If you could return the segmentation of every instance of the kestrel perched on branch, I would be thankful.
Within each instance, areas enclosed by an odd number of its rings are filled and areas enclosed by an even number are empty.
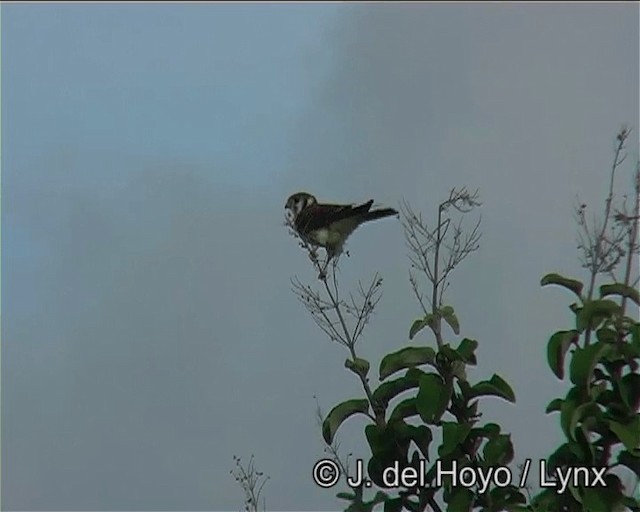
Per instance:
[[[291,226],[304,241],[311,245],[324,247],[328,255],[321,276],[332,258],[339,256],[342,252],[344,243],[357,227],[366,222],[390,216],[397,216],[398,212],[392,208],[386,208],[371,210],[373,200],[357,205],[320,204],[313,195],[304,192],[300,192],[289,196],[285,206],[289,213]]]

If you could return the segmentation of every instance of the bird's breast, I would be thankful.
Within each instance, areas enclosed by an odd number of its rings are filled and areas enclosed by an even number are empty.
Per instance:
[[[321,228],[316,230],[315,230],[310,233],[311,237],[318,245],[325,246],[332,243],[334,237],[331,236],[331,233],[328,228]]]

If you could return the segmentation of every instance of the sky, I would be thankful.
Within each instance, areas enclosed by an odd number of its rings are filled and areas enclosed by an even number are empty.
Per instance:
[[[539,287],[540,278],[549,271],[585,278],[576,260],[574,210],[577,195],[595,211],[602,205],[617,132],[624,123],[636,130],[629,143],[629,162],[638,161],[639,4],[79,4],[2,4],[2,509],[10,510],[239,510],[244,495],[229,473],[236,454],[271,476],[264,492],[269,510],[335,510],[343,503],[311,481],[311,467],[323,454],[314,395],[324,410],[362,393],[355,378],[342,366],[347,353],[326,339],[291,291],[291,277],[316,285],[316,271],[283,226],[283,205],[290,194],[303,189],[328,202],[375,201],[396,208],[404,199],[430,219],[452,186],[480,189],[482,247],[455,272],[447,299],[457,312],[463,336],[479,340],[478,363],[469,376],[480,381],[497,372],[514,387],[517,404],[488,399],[481,404],[483,420],[499,422],[514,438],[517,460],[547,456],[562,439],[557,417],[543,414],[548,402],[568,389],[546,366],[546,343],[552,332],[571,326],[570,298],[560,290]],[[389,219],[359,229],[347,242],[351,257],[340,261],[340,279],[346,290],[380,272],[384,294],[359,349],[372,362],[409,344],[408,329],[420,311],[408,281],[408,262],[401,224]],[[361,420],[353,419],[340,431],[344,449],[366,456]],[[630,167],[620,174],[619,194],[630,187]],[[434,344],[426,334],[410,343]]]

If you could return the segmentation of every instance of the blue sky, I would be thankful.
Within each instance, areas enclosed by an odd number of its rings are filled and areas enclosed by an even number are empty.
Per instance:
[[[265,491],[269,510],[337,509],[342,503],[310,481],[311,467],[323,455],[313,396],[326,408],[361,392],[343,365],[344,354],[323,337],[289,289],[292,275],[312,283],[316,274],[283,227],[283,205],[290,193],[303,189],[331,202],[374,200],[395,207],[404,198],[428,217],[453,185],[481,189],[483,246],[455,275],[449,297],[461,321],[463,334],[480,341],[478,379],[498,373],[513,385],[519,404],[487,402],[484,416],[514,433],[518,460],[546,455],[560,437],[557,419],[544,415],[545,405],[566,388],[546,368],[546,339],[569,321],[566,295],[539,287],[539,277],[552,270],[578,276],[571,206],[577,193],[595,209],[604,191],[616,132],[624,122],[638,130],[638,4],[546,4],[2,4],[2,379],[2,506],[6,510],[236,510],[243,496],[229,475],[234,455],[256,455],[257,467],[272,477]],[[340,264],[345,287],[378,271],[384,276],[384,296],[362,346],[371,362],[407,343],[408,328],[419,312],[407,280],[407,260],[400,226],[390,220],[360,231],[349,242],[351,257]],[[365,455],[360,422],[345,426],[343,446]],[[629,163],[638,159],[636,138],[629,145]],[[621,172],[620,191],[629,183]]]
[[[257,190],[268,186],[288,162],[288,134],[292,131],[295,117],[323,63],[321,58],[310,61],[327,19],[334,15],[334,6],[204,5],[193,6],[124,4],[43,4],[39,5],[5,5],[3,11],[4,129],[4,164],[8,176],[14,174],[21,180],[46,180],[50,189],[91,186],[100,194],[100,188],[122,183],[130,173],[157,166],[176,166],[198,171],[217,186],[233,185]],[[24,246],[23,255],[28,259],[47,249],[34,237],[11,222],[5,226],[14,251]],[[54,161],[60,162],[62,175],[43,169]],[[35,166],[44,170],[35,178],[29,169]],[[10,177],[5,184],[9,193],[14,182]]]
[[[312,58],[327,19],[333,15],[337,6],[255,5],[195,5],[87,4],[83,5],[51,4],[47,5],[6,5],[3,29],[5,78],[4,87],[11,100],[5,107],[12,128],[4,135],[12,148],[10,165],[24,165],[27,153],[32,160],[65,150],[104,153],[130,158],[180,159],[198,164],[212,161],[229,166],[228,180],[235,166],[236,180],[249,181],[248,170],[261,184],[285,165],[287,133],[314,80],[327,62]]]

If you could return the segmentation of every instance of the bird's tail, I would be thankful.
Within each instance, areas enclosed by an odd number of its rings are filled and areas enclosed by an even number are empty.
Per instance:
[[[391,216],[399,216],[399,212],[392,208],[383,208],[385,209],[380,209],[367,212],[363,219],[366,221],[370,221]]]

